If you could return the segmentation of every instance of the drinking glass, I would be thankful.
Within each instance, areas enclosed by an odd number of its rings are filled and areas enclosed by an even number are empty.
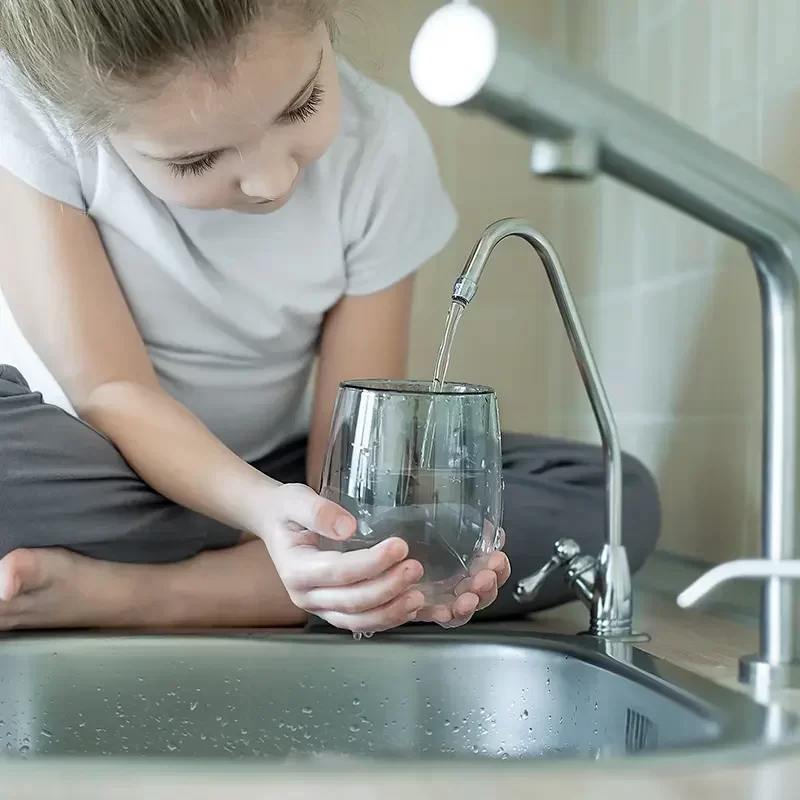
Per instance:
[[[326,547],[348,550],[367,548],[393,536],[408,542],[410,558],[420,561],[425,572],[418,586],[429,605],[452,602],[457,584],[469,575],[474,559],[498,549],[502,506],[502,470],[499,414],[496,394],[488,387],[448,382],[434,391],[430,381],[344,381],[338,390],[321,483],[321,495],[341,505],[357,519],[357,533],[345,543],[324,542]]]

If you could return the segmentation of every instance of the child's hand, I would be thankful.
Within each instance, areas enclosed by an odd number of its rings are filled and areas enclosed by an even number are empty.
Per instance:
[[[453,603],[449,605],[427,606],[421,609],[417,616],[417,621],[434,622],[445,628],[458,627],[467,623],[475,613],[489,606],[496,600],[499,587],[505,584],[511,573],[510,563],[506,555],[500,551],[476,558],[471,567],[471,575],[460,582],[455,591],[456,597]],[[502,550],[505,542],[505,533],[502,530],[498,549]]]
[[[409,588],[422,577],[423,569],[419,562],[408,559],[408,545],[399,538],[389,539],[369,549],[343,553],[320,549],[320,537],[338,541],[346,541],[357,530],[354,518],[338,505],[321,497],[310,488],[299,484],[286,484],[270,490],[269,507],[260,536],[266,544],[279,575],[293,603],[300,608],[325,620],[336,627],[358,632],[378,632],[390,629],[415,619],[424,602],[422,592]]]

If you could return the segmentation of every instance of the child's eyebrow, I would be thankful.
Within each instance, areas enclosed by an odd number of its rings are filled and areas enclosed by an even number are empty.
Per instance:
[[[180,154],[164,156],[165,155],[154,155],[142,152],[141,154],[156,161],[172,162],[177,161],[186,161],[216,154],[226,150],[231,149],[230,146],[219,146],[200,151],[185,152]],[[299,101],[309,90],[316,81],[321,70],[324,57],[324,50],[321,50],[316,67],[308,80],[304,82],[302,87],[291,100],[277,116],[278,120],[285,116]]]

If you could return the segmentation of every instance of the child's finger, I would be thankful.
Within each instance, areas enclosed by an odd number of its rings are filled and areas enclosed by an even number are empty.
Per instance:
[[[281,576],[285,583],[291,583],[291,588],[302,589],[307,592],[314,589],[348,586],[375,578],[407,558],[408,554],[408,545],[402,539],[392,538],[367,549],[347,552],[319,551],[300,548],[291,556],[291,563],[282,572]]]
[[[307,486],[300,484],[284,484],[277,491],[282,500],[281,517],[285,523],[296,525],[330,539],[339,540],[346,540],[355,533],[357,525],[355,518],[339,505],[322,497]]]
[[[379,632],[392,629],[414,619],[418,611],[424,605],[424,597],[420,591],[411,591],[402,595],[384,606],[360,614],[345,614],[338,612],[324,613],[323,618],[331,624],[339,628],[359,632]]]
[[[356,614],[365,612],[385,605],[406,591],[423,576],[423,568],[419,562],[406,560],[375,578],[347,586],[333,588],[329,587],[313,589],[306,594],[305,608],[311,612],[330,611],[346,614]]]
[[[511,573],[511,566],[508,557],[503,553],[494,553],[490,560],[490,568],[497,574],[497,583],[498,587],[502,586],[509,580]]]
[[[417,613],[416,622],[424,622],[435,623],[443,626],[450,622],[453,618],[452,607],[447,605],[436,605],[434,606],[425,606]]]

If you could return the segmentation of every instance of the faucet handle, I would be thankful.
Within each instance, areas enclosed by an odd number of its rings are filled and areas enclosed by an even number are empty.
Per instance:
[[[774,561],[766,559],[742,559],[728,562],[712,568],[679,594],[677,602],[683,609],[693,606],[723,583],[737,578],[754,579],[758,578],[767,579],[774,578],[800,580],[800,560],[786,560]]]
[[[554,554],[546,564],[533,574],[519,581],[515,588],[514,597],[519,602],[532,600],[538,593],[547,578],[557,570],[567,565],[581,554],[580,546],[572,539],[560,539],[555,543]]]

